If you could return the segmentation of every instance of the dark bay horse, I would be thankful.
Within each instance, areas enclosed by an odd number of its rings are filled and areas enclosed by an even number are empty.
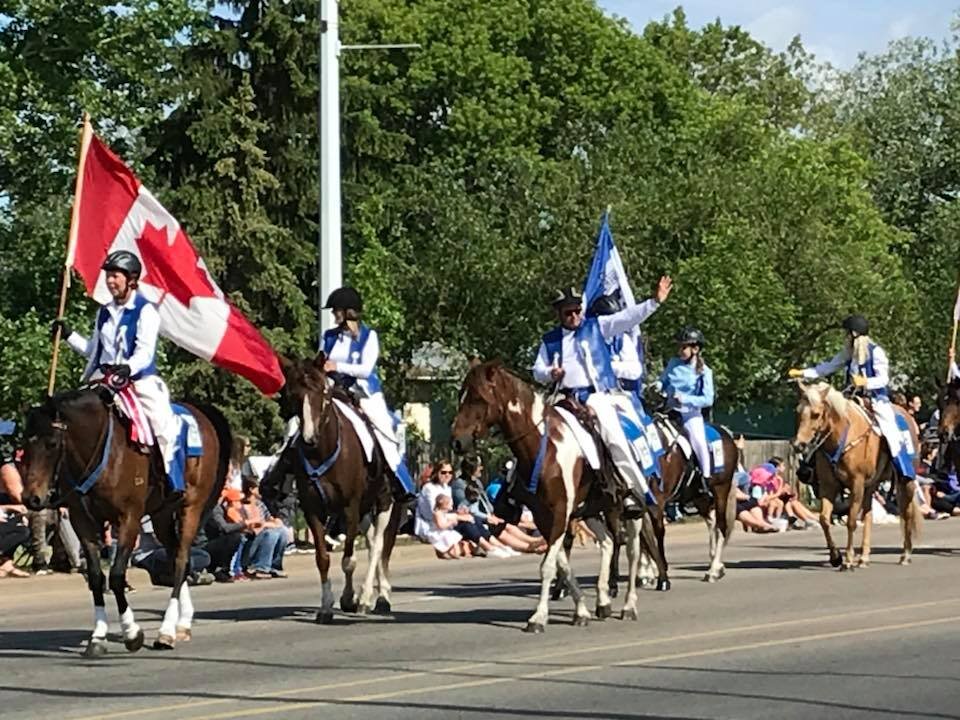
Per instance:
[[[910,564],[913,542],[921,527],[921,514],[915,498],[916,482],[896,473],[885,440],[873,430],[866,411],[825,382],[819,382],[800,387],[800,400],[797,407],[797,431],[793,443],[804,462],[813,462],[820,491],[821,506],[820,521],[825,537],[832,566],[848,570],[869,565],[871,548],[872,510],[872,497],[877,486],[886,479],[895,480],[903,534],[903,546],[900,564]],[[842,487],[850,490],[850,506],[848,511],[846,552],[843,558],[831,538],[830,525],[834,502]],[[861,510],[863,514],[863,543],[858,564],[854,548],[854,537]],[[914,448],[919,448],[918,431],[915,421],[901,408],[895,406],[895,411],[907,419]]]
[[[389,557],[394,543],[400,515],[395,505],[383,455],[373,439],[373,459],[368,462],[362,442],[346,413],[353,411],[344,400],[336,399],[323,368],[326,357],[321,353],[315,358],[295,361],[280,359],[286,379],[284,397],[288,411],[297,414],[301,429],[284,453],[285,457],[265,482],[265,493],[277,495],[276,487],[288,467],[294,473],[299,501],[314,539],[316,564],[321,577],[322,589],[321,607],[316,616],[316,622],[327,625],[333,621],[333,595],[329,575],[330,557],[325,538],[327,525],[332,518],[342,515],[346,524],[342,564],[346,582],[339,604],[344,612],[365,614],[371,611],[390,613]],[[354,548],[362,517],[372,512],[373,520],[367,535],[369,563],[359,601],[355,597],[353,577],[356,566]],[[374,600],[375,583],[379,596]]]
[[[547,407],[531,387],[507,370],[499,360],[474,365],[467,374],[462,387],[458,411],[452,430],[454,447],[459,453],[468,450],[475,440],[486,436],[492,427],[499,427],[517,460],[515,477],[522,479],[500,492],[497,515],[511,521],[500,499],[513,495],[518,513],[521,502],[530,508],[536,525],[549,547],[540,564],[541,593],[537,608],[525,627],[526,632],[543,632],[547,623],[551,584],[555,578],[566,580],[575,606],[575,625],[588,625],[591,616],[563,548],[564,537],[573,511],[586,502],[604,513],[606,524],[600,526],[601,563],[597,586],[597,617],[603,619],[612,615],[608,581],[615,537],[620,521],[620,505],[606,503],[597,474],[586,462],[579,445],[566,423],[553,407]],[[642,519],[625,520],[630,576],[622,617],[636,620],[638,595],[636,588],[641,542],[648,542],[651,554],[658,555],[655,538],[649,533],[641,539]],[[523,485],[533,472],[540,449],[541,435],[547,436],[536,495],[530,493]]]
[[[955,471],[960,472],[960,378],[954,378],[949,381],[940,393],[939,402],[940,416],[939,420],[938,433],[941,449],[940,453],[952,467]]]
[[[660,552],[666,565],[664,543],[666,519],[665,508],[669,502],[692,503],[706,522],[708,532],[710,565],[702,580],[715,583],[726,573],[722,561],[723,550],[735,527],[736,513],[736,498],[733,489],[733,478],[737,468],[739,452],[730,433],[724,428],[717,428],[721,437],[724,463],[722,471],[714,474],[706,480],[706,488],[698,476],[683,484],[688,475],[689,462],[687,456],[676,441],[671,443],[664,430],[663,418],[658,418],[657,424],[661,442],[666,451],[659,459],[659,483],[655,480],[649,484],[657,502],[653,515],[654,528]],[[644,582],[651,580],[652,565],[645,556],[642,563],[642,571]],[[656,580],[660,590],[666,577],[665,573]]]
[[[126,649],[134,653],[141,648],[145,639],[125,596],[127,564],[138,537],[142,516],[150,514],[156,535],[173,560],[173,589],[154,648],[172,650],[177,640],[190,640],[193,606],[186,581],[190,548],[200,524],[218,499],[226,476],[232,440],[230,428],[222,414],[212,406],[189,407],[197,422],[203,445],[203,455],[185,461],[185,494],[180,502],[167,502],[166,482],[158,455],[147,455],[130,441],[126,422],[111,408],[109,391],[104,388],[73,391],[52,397],[28,413],[23,461],[25,504],[32,509],[63,505],[82,544],[87,561],[88,584],[94,600],[95,628],[84,651],[85,658],[105,655],[108,626],[104,600],[105,580],[100,563],[100,549],[106,524],[117,527],[117,550],[109,574],[109,587],[115,595]]]

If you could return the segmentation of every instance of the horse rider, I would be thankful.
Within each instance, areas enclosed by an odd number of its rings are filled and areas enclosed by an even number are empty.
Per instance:
[[[377,441],[392,472],[401,485],[404,495],[401,500],[411,499],[416,494],[416,488],[403,459],[404,452],[396,435],[394,416],[386,404],[376,367],[379,357],[379,341],[376,331],[361,322],[362,310],[362,297],[353,287],[340,287],[330,294],[324,307],[333,310],[336,326],[323,333],[322,348],[326,357],[324,370],[335,384],[343,388],[354,397],[374,428]]]
[[[713,373],[703,360],[702,351],[705,341],[703,333],[695,327],[683,327],[675,337],[678,347],[678,354],[669,361],[661,377],[661,385],[667,401],[667,407],[680,415],[684,432],[690,443],[696,456],[702,477],[707,480],[711,474],[711,462],[704,421],[704,412],[713,406],[715,395]]]
[[[633,506],[650,500],[649,488],[630,447],[617,413],[618,408],[627,413],[635,412],[630,398],[619,392],[619,383],[613,367],[608,344],[640,324],[665,300],[670,291],[672,281],[665,277],[660,280],[654,301],[631,306],[612,314],[584,318],[581,292],[572,287],[560,290],[551,303],[557,314],[559,325],[543,336],[533,371],[534,378],[541,383],[556,383],[560,391],[592,409],[597,418],[601,437],[610,452],[614,464],[628,485],[632,496],[627,498],[626,506]]]
[[[92,337],[88,339],[73,331],[62,317],[54,320],[51,326],[52,337],[60,328],[61,336],[73,350],[88,358],[82,381],[107,381],[115,387],[131,384],[156,439],[173,497],[180,497],[184,491],[182,474],[170,472],[182,423],[171,407],[168,387],[158,374],[156,366],[156,351],[161,319],[156,306],[137,290],[142,270],[141,260],[133,253],[123,249],[109,253],[101,267],[105,274],[106,286],[113,300],[99,308]]]
[[[902,447],[901,433],[897,425],[894,409],[889,397],[889,361],[886,352],[870,338],[868,321],[862,315],[850,315],[844,319],[841,326],[847,332],[844,348],[831,359],[815,366],[801,369],[793,368],[788,371],[788,377],[793,378],[818,379],[829,375],[845,366],[846,383],[870,398],[872,410],[882,435],[887,442],[895,467],[904,477],[914,477],[913,463],[902,461],[901,455]]]

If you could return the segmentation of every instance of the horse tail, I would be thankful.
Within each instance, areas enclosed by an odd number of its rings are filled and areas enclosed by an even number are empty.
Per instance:
[[[922,515],[920,502],[915,491],[910,493],[910,488],[913,483],[901,480],[897,485],[897,503],[900,510],[900,521],[901,529],[904,535],[909,531],[913,544],[919,540],[922,529]]]
[[[206,521],[220,497],[227,478],[232,450],[233,436],[229,422],[220,410],[212,404],[196,404],[196,408],[205,415],[213,427],[218,441],[218,460],[215,479],[211,492],[206,501],[201,519],[201,527]]]

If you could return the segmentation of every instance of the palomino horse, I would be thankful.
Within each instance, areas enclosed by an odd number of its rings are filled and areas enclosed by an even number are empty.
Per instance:
[[[104,600],[104,580],[99,551],[106,523],[117,527],[117,550],[109,575],[109,586],[116,598],[125,646],[132,653],[142,648],[144,638],[126,598],[126,567],[139,535],[142,516],[150,514],[155,533],[173,560],[173,588],[154,648],[172,650],[177,640],[189,640],[194,609],[185,579],[189,568],[189,552],[198,528],[218,498],[226,476],[232,442],[230,427],[221,413],[213,407],[188,407],[197,422],[203,444],[203,455],[185,460],[185,492],[180,503],[167,502],[166,483],[158,456],[145,454],[128,439],[127,424],[109,405],[109,390],[77,390],[49,398],[44,405],[31,409],[27,419],[23,463],[25,504],[33,510],[56,505],[68,508],[70,521],[81,541],[87,560],[87,581],[94,600],[95,626],[83,656],[98,657],[107,653],[107,621]]]
[[[527,632],[543,632],[548,621],[548,604],[551,584],[558,573],[566,581],[575,604],[575,625],[588,625],[591,616],[563,548],[564,535],[573,511],[584,502],[594,503],[602,492],[596,474],[585,462],[578,442],[560,415],[552,408],[545,408],[542,400],[532,389],[496,360],[472,366],[464,380],[458,412],[452,430],[454,448],[460,453],[468,449],[476,439],[486,436],[491,427],[498,426],[507,438],[507,442],[517,459],[516,478],[524,479],[499,493],[497,514],[503,517],[501,500],[512,492],[520,502],[529,506],[536,525],[549,547],[540,564],[541,590],[538,607],[525,626]],[[615,534],[619,521],[619,507],[603,507],[607,523],[598,539],[601,549],[601,563],[597,586],[597,617],[603,619],[612,615],[608,583]],[[636,620],[638,595],[636,587],[643,522],[639,519],[626,519],[626,530],[630,577],[622,618]],[[535,496],[520,485],[532,475],[538,457],[541,439],[541,422],[547,439],[538,487]],[[647,541],[656,557],[656,541],[648,532]]]
[[[363,445],[344,409],[337,404],[323,367],[326,358],[321,352],[316,358],[296,361],[281,360],[286,380],[284,393],[290,409],[298,414],[301,430],[286,453],[287,463],[281,461],[278,466],[292,465],[300,504],[314,539],[316,564],[321,577],[322,589],[321,607],[316,616],[316,622],[327,625],[333,621],[333,597],[329,575],[330,559],[325,538],[329,518],[342,514],[345,520],[345,540],[341,567],[345,576],[345,585],[340,600],[341,609],[346,612],[365,614],[371,611],[390,612],[388,565],[400,514],[394,511],[394,502],[382,452],[374,443],[372,463],[367,463]],[[369,563],[359,601],[355,597],[353,577],[356,566],[354,547],[362,517],[371,511],[373,518],[368,538]],[[282,470],[271,475],[264,485],[277,484]],[[379,587],[379,596],[374,603],[374,583]],[[264,487],[269,494],[277,489]]]
[[[859,563],[862,568],[868,566],[870,561],[872,520],[872,496],[878,485],[886,479],[895,480],[903,534],[902,564],[910,564],[914,537],[919,535],[921,517],[915,498],[915,481],[898,477],[885,442],[874,430],[865,410],[825,382],[800,387],[801,393],[796,415],[797,430],[793,445],[803,461],[809,463],[815,455],[815,474],[819,484],[821,505],[820,522],[824,532],[832,566],[852,570],[858,564],[854,546],[854,537],[858,519],[863,511],[863,541]],[[830,527],[834,501],[843,486],[850,491],[850,504],[847,521],[847,545],[843,559],[832,539]],[[901,408],[895,407],[896,412],[907,419],[914,448],[918,447],[918,431],[915,421]]]

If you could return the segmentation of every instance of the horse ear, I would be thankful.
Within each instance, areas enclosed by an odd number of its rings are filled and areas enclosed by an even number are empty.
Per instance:
[[[482,364],[482,360],[477,356],[473,356],[469,361],[468,368],[472,370],[474,368]]]
[[[294,362],[292,361],[283,354],[277,356],[281,369],[284,375],[288,375],[293,368]]]

